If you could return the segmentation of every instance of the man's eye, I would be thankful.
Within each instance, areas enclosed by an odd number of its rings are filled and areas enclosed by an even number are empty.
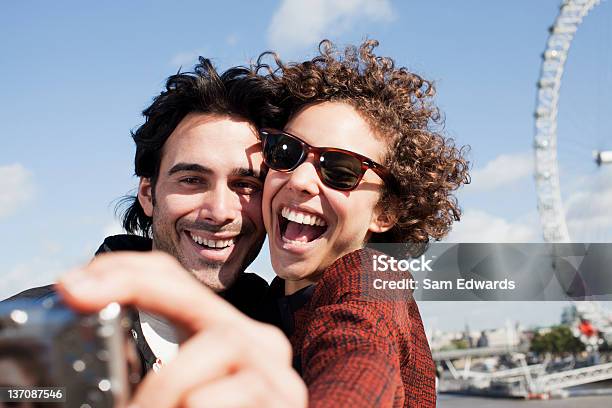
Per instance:
[[[261,189],[261,184],[259,183],[248,181],[237,181],[233,183],[233,185],[234,190],[235,190],[241,194],[253,194],[260,191]]]
[[[180,178],[180,182],[184,184],[193,185],[201,183],[201,179],[200,179],[196,177],[186,177],[181,179]]]

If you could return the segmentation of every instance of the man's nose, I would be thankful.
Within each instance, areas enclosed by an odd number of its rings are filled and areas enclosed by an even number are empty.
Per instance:
[[[230,223],[236,218],[239,211],[237,208],[238,200],[235,193],[226,185],[224,184],[216,187],[206,192],[204,202],[200,214],[201,218],[214,224],[219,225]]]
[[[295,192],[313,196],[319,194],[319,179],[313,160],[312,155],[308,160],[299,165],[293,172],[289,173],[288,187]]]

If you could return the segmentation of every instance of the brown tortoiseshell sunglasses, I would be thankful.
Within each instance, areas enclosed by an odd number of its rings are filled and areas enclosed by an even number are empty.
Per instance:
[[[394,186],[394,181],[389,171],[385,167],[366,157],[357,153],[343,149],[328,147],[315,147],[310,145],[296,136],[284,131],[266,128],[260,130],[263,149],[263,156],[265,164],[272,169],[283,172],[291,172],[306,160],[309,154],[313,153],[315,166],[318,176],[325,185],[337,190],[348,191],[355,189],[368,169],[370,169],[380,176],[389,186]]]

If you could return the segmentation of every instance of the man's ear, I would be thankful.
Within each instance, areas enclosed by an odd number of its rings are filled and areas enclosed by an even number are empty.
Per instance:
[[[392,209],[384,209],[380,206],[377,206],[374,211],[372,217],[369,228],[370,233],[382,233],[386,232],[392,228],[396,224],[397,220],[397,216]]]
[[[141,177],[139,184],[137,197],[139,202],[143,209],[145,214],[149,217],[152,217],[153,213],[154,200],[153,195],[153,188],[150,178]]]

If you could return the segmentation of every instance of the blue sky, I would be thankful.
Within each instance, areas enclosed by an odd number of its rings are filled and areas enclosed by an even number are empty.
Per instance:
[[[446,133],[462,145],[470,145],[474,182],[458,195],[465,214],[449,238],[458,241],[540,241],[540,232],[532,167],[533,114],[541,54],[561,0],[522,0],[513,2],[353,0],[335,1],[266,1],[233,3],[212,1],[51,2],[4,2],[0,7],[0,232],[0,298],[31,286],[51,282],[61,271],[88,260],[105,235],[119,231],[113,213],[116,200],[136,186],[132,165],[134,149],[129,132],[143,122],[140,113],[161,89],[165,78],[179,70],[192,68],[199,54],[213,59],[219,69],[250,62],[263,50],[276,49],[286,61],[312,56],[320,39],[329,37],[340,44],[358,43],[366,37],[380,40],[379,52],[438,84],[438,102],[446,117]],[[589,160],[592,148],[612,148],[610,126],[611,52],[611,6],[605,0],[583,23],[572,46],[563,83],[559,117],[559,151],[564,199],[574,204],[567,211],[582,238],[603,237],[612,230],[612,216],[608,216],[606,202],[612,204],[611,172],[599,172]],[[543,305],[513,304],[481,305],[454,305],[429,303],[420,305],[427,325],[443,328],[495,326],[501,315],[535,324],[557,321],[561,304]],[[270,277],[268,254],[263,253],[251,268]]]

